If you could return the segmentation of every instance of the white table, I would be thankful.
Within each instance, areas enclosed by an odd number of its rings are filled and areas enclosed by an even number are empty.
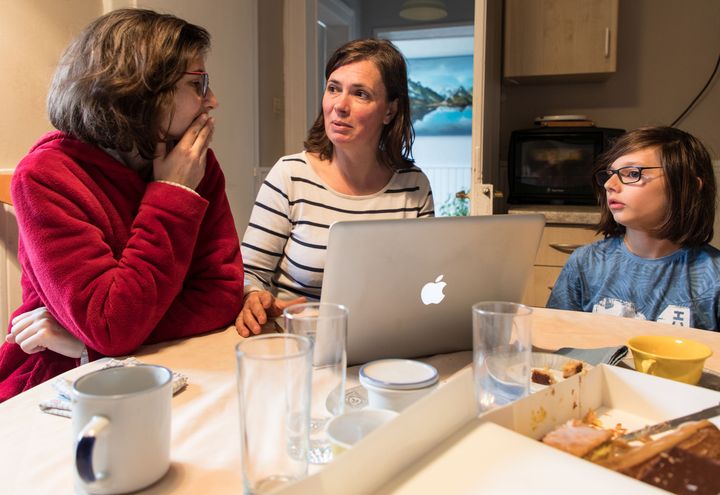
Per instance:
[[[188,387],[173,398],[171,469],[163,479],[141,493],[208,494],[242,494],[242,481],[239,446],[234,347],[240,339],[233,327],[190,339],[143,347],[135,356],[142,362],[163,365],[186,375],[189,380]],[[0,405],[0,495],[73,493],[71,423],[69,419],[50,415],[40,411],[37,403],[53,396],[54,392],[49,383],[44,383]],[[582,313],[542,309],[536,309],[533,314],[533,344],[541,348],[578,347],[590,348],[624,344],[629,336],[640,334],[670,334],[692,338],[710,345],[716,353],[705,363],[708,368],[720,371],[720,333],[680,328],[662,324]],[[470,363],[470,351],[428,358],[440,371],[441,381]],[[98,361],[67,372],[64,376],[70,380],[101,367],[104,362]],[[356,368],[349,373],[348,388],[356,385]]]

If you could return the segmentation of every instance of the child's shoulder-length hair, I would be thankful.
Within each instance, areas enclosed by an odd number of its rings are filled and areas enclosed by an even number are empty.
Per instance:
[[[618,138],[609,150],[600,156],[594,172],[607,169],[620,157],[646,148],[657,148],[665,178],[665,189],[668,200],[662,223],[653,234],[658,237],[669,240],[683,246],[700,246],[709,242],[713,236],[716,196],[716,184],[710,154],[700,141],[688,133],[678,129],[669,127],[643,127],[628,132]],[[594,183],[601,210],[601,218],[597,230],[607,237],[624,235],[626,228],[615,221],[608,207],[605,188]]]
[[[193,59],[206,54],[210,47],[210,35],[205,29],[173,16],[142,9],[119,9],[100,17],[88,25],[68,47],[61,58],[52,80],[47,103],[49,118],[54,127],[95,145],[126,152],[135,150],[145,159],[152,159],[158,142],[162,134],[163,116],[172,111],[176,85]]]

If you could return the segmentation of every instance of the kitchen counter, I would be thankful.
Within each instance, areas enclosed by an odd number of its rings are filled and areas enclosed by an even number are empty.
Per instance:
[[[548,224],[598,225],[600,219],[600,210],[598,206],[557,205],[508,205],[508,214],[522,214],[539,213],[545,215],[547,225]]]

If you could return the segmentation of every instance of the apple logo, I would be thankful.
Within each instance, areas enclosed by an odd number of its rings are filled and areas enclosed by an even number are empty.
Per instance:
[[[444,275],[439,275],[434,282],[430,282],[424,285],[421,291],[421,299],[424,305],[434,304],[438,304],[445,298],[444,289],[447,284],[442,281]]]

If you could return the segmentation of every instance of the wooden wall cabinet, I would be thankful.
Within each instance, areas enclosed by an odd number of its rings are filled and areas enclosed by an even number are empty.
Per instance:
[[[518,82],[569,81],[584,81],[601,80],[616,71],[616,51],[618,8],[618,0],[505,0],[504,43],[504,78]]]
[[[600,240],[602,236],[595,233],[594,227],[585,225],[548,224],[545,228],[531,274],[523,299],[523,303],[532,306],[545,307],[553,286],[562,268],[572,252],[580,246]]]

